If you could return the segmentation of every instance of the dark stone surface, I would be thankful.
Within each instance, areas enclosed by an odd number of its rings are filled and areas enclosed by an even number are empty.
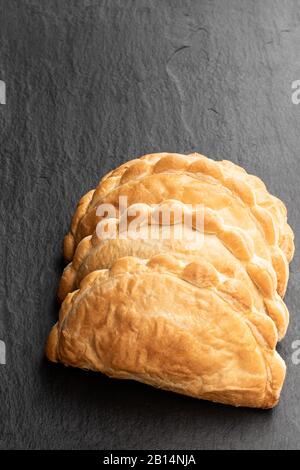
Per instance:
[[[288,206],[291,225],[299,233],[300,173],[299,137],[300,107],[291,103],[291,82],[300,79],[300,9],[298,1],[267,0],[263,2],[230,0],[184,1],[0,0],[0,77],[7,85],[7,104],[0,106],[0,156],[1,160],[0,243],[0,337],[7,345],[7,365],[0,365],[0,447],[5,448],[58,448],[193,449],[300,448],[300,366],[292,363],[292,342],[300,337],[299,250],[292,265],[287,301],[291,314],[291,325],[287,336],[279,348],[288,365],[288,374],[280,404],[274,411],[235,409],[186,398],[131,382],[115,381],[99,375],[48,364],[43,358],[44,343],[58,312],[55,295],[62,268],[62,241],[78,198],[97,183],[100,176],[123,161],[150,151],[199,151],[215,159],[229,158],[264,179],[271,191],[283,199]]]

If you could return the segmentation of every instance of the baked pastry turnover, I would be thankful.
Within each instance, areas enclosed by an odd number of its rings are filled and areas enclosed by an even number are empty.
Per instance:
[[[64,243],[64,256],[69,263],[65,269],[59,286],[58,297],[62,303],[58,323],[53,327],[47,343],[46,354],[51,361],[101,372],[113,377],[133,379],[158,387],[195,397],[238,406],[270,408],[278,402],[285,375],[285,364],[276,351],[276,344],[286,334],[289,314],[283,299],[287,287],[289,266],[294,252],[293,232],[287,223],[286,208],[280,200],[270,194],[261,180],[229,161],[214,161],[198,154],[185,155],[161,153],[148,155],[126,163],[104,177],[96,189],[89,192],[80,200]],[[164,236],[164,215],[174,206],[181,208],[189,207],[191,224],[181,237],[176,236],[178,221],[170,219],[168,237]],[[124,232],[124,223],[131,220],[132,208],[144,217],[138,232]],[[99,213],[98,206],[113,207],[114,215]],[[195,222],[200,211],[203,223],[201,232]],[[119,202],[126,197],[128,208],[124,211]],[[113,229],[114,237],[105,236],[106,231]],[[156,229],[153,237],[153,222]]]

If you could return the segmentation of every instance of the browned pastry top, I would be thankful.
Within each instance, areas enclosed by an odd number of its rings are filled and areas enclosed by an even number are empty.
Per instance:
[[[229,161],[214,161],[198,154],[184,155],[163,153],[148,155],[126,163],[103,178],[96,189],[86,194],[79,202],[64,244],[65,257],[69,262],[63,273],[59,289],[59,298],[62,303],[59,321],[52,330],[47,347],[47,355],[51,360],[74,366],[100,371],[114,377],[135,379],[156,386],[197,397],[239,406],[272,407],[277,403],[285,374],[285,364],[275,350],[278,339],[284,338],[288,324],[289,313],[282,299],[288,282],[288,265],[294,254],[293,233],[287,222],[286,208],[280,200],[270,194],[261,180]],[[192,225],[189,229],[194,238],[192,243],[186,238],[177,239],[174,234],[177,226],[174,221],[168,238],[148,236],[153,212],[159,209],[161,215],[174,204],[192,206]],[[123,239],[122,220],[130,218],[130,211],[122,212],[119,206],[120,196],[126,196],[129,208],[138,208],[146,217],[138,237],[131,232]],[[115,239],[102,238],[98,232],[99,224],[115,228]],[[115,217],[97,215],[100,204],[110,204],[115,210]],[[195,221],[199,209],[203,217],[203,231],[199,233]],[[157,230],[160,235],[164,228],[161,219],[157,219]]]

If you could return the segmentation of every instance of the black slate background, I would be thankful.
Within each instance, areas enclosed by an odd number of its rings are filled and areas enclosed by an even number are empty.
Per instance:
[[[55,295],[62,268],[62,241],[78,198],[97,183],[104,173],[130,158],[154,151],[200,152],[217,159],[230,159],[263,178],[272,192],[284,200],[288,206],[290,221],[297,235],[300,227],[300,162],[299,145],[300,107],[292,103],[292,81],[300,79],[300,1],[199,0],[139,1],[63,0],[0,0],[0,79],[7,83],[7,104],[0,106],[0,184],[0,337],[7,346],[7,365],[0,365],[0,448],[177,449],[248,449],[300,449],[300,366],[292,363],[292,341],[300,339],[299,294],[299,250],[292,265],[287,301],[291,314],[290,330],[279,349],[288,364],[288,374],[279,406],[273,411],[237,409],[189,399],[132,382],[115,381],[99,375],[48,364],[43,358],[44,343],[58,312]]]

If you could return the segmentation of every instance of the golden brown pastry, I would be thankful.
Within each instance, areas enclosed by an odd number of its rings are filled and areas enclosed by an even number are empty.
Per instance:
[[[222,276],[208,263],[182,263],[168,255],[158,255],[146,262],[133,257],[121,258],[108,270],[94,271],[83,279],[80,289],[68,295],[63,303],[58,324],[52,329],[47,346],[47,357],[53,361],[60,361],[68,365],[99,371],[113,377],[134,379],[156,386],[196,397],[240,406],[271,407],[277,403],[285,374],[285,364],[275,350],[276,333],[272,319],[254,309],[251,295],[242,282]]]
[[[193,396],[238,406],[271,407],[277,403],[285,374],[285,365],[275,350],[278,339],[284,338],[288,323],[288,311],[282,299],[288,280],[288,264],[294,253],[293,233],[287,222],[285,205],[269,193],[262,181],[229,162],[215,162],[201,155],[151,154],[123,165],[103,178],[96,189],[86,194],[80,201],[64,244],[65,259],[71,261],[65,269],[59,286],[59,298],[62,303],[59,321],[52,331],[47,344],[47,356],[51,360],[74,366],[100,371],[115,377],[136,379],[149,384]],[[180,240],[174,236],[177,226],[174,220],[166,239],[161,236],[164,229],[161,217],[174,203],[180,206],[191,204],[193,224]],[[136,208],[146,216],[138,235],[129,233],[123,239],[122,220],[130,218],[130,209]],[[96,214],[99,204],[111,204],[116,210],[116,218],[101,217]],[[159,210],[160,216],[156,221],[158,238],[153,238],[148,228],[154,212]],[[98,226],[114,228],[116,234],[113,240],[99,235]],[[129,208],[128,213],[120,211],[119,196],[127,196]],[[204,224],[200,233],[195,221],[200,204]]]
[[[163,154],[151,154],[126,163],[103,178],[94,192],[90,191],[81,200],[72,222],[71,229],[65,240],[65,256],[67,261],[71,261],[76,246],[83,237],[92,234],[99,219],[96,215],[97,206],[104,201],[117,204],[119,196],[128,196],[130,204],[141,202],[150,204],[159,203],[166,199],[176,199],[186,203],[206,204],[209,208],[211,204],[220,212],[225,221],[231,223],[237,218],[241,229],[240,211],[233,207],[231,211],[227,210],[231,200],[236,199],[244,205],[244,213],[248,211],[248,216],[255,220],[257,228],[262,232],[269,246],[270,254],[274,268],[278,276],[278,292],[283,296],[285,292],[288,278],[288,262],[292,259],[294,251],[293,234],[286,220],[286,208],[281,201],[268,193],[264,184],[260,179],[252,175],[248,175],[242,168],[228,161],[216,162],[199,154],[185,155],[161,153]],[[212,198],[208,196],[207,189],[212,193]],[[196,179],[202,181],[201,185],[197,184]],[[188,175],[185,179],[183,174]]]
[[[61,302],[68,293],[78,288],[82,279],[91,272],[98,269],[110,268],[115,261],[124,256],[137,256],[144,259],[160,253],[171,253],[176,257],[196,261],[200,259],[205,259],[211,262],[220,273],[242,280],[251,289],[253,298],[261,310],[272,318],[278,330],[279,340],[285,335],[288,324],[289,313],[283,301],[276,291],[276,277],[273,271],[271,264],[257,258],[255,262],[241,259],[240,254],[243,250],[243,239],[239,239],[239,233],[233,233],[229,239],[223,237],[212,232],[216,222],[212,214],[208,211],[205,218],[206,224],[211,233],[198,234],[198,244],[195,238],[191,241],[184,239],[175,239],[171,231],[169,239],[155,239],[147,238],[144,233],[148,234],[148,225],[141,230],[139,239],[131,238],[129,233],[125,239],[120,238],[118,232],[115,240],[103,240],[96,235],[85,237],[78,245],[73,260],[65,269],[60,283],[58,295]],[[118,227],[119,220],[114,218],[113,223]],[[148,207],[149,213],[152,210],[150,206],[144,206],[144,211]]]

